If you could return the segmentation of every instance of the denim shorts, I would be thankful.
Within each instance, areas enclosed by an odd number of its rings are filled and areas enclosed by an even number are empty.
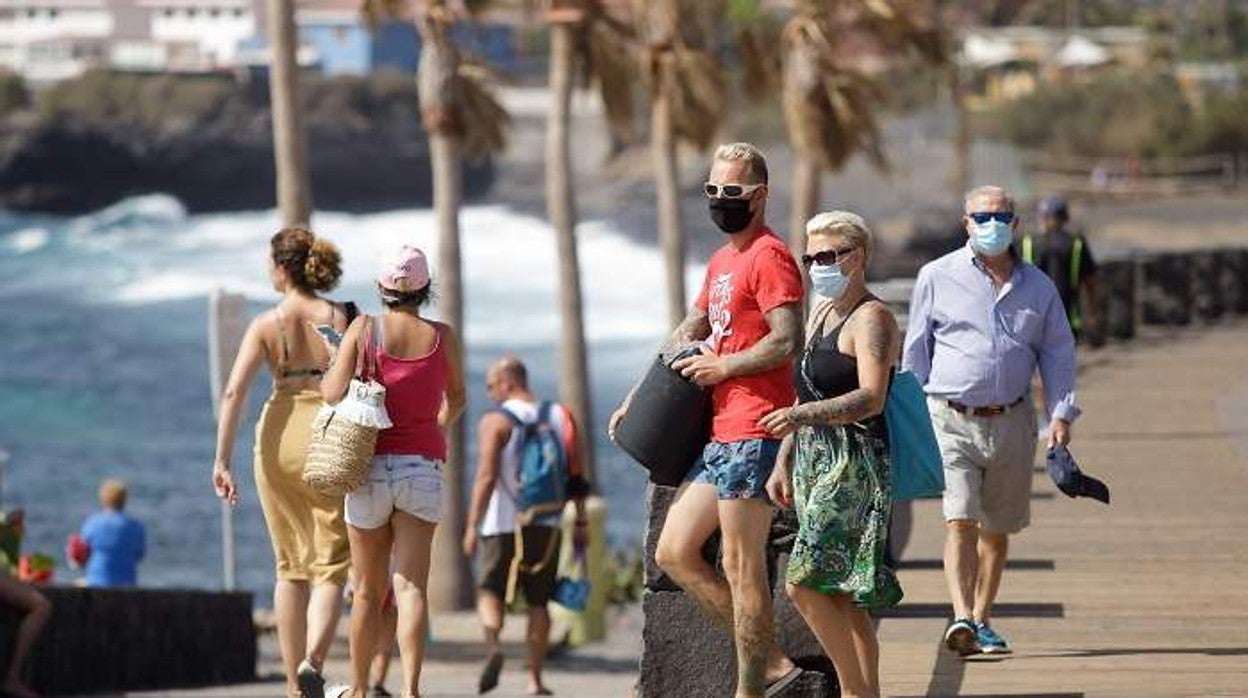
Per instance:
[[[437,523],[441,517],[443,480],[442,462],[417,455],[378,455],[373,457],[369,478],[364,484],[346,495],[344,517],[347,523],[359,529],[376,529],[388,523],[394,511],[401,511],[428,522]]]
[[[719,500],[746,499],[767,499],[765,485],[773,470],[780,444],[780,440],[766,439],[753,439],[741,441],[724,443],[713,441],[707,444],[702,455],[687,477],[686,481],[715,485]]]

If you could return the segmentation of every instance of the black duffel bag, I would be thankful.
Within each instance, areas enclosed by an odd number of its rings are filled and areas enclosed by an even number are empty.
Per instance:
[[[655,360],[634,393],[628,409],[615,430],[614,439],[622,449],[649,471],[651,482],[658,485],[679,486],[701,454],[709,438],[711,411],[711,392],[687,380],[670,366],[660,354]]]

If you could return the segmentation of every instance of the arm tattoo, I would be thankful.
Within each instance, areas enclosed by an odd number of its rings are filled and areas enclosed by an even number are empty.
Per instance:
[[[804,403],[793,408],[789,416],[793,423],[803,426],[831,426],[852,423],[869,416],[873,413],[871,396],[866,390],[859,388],[840,396],[820,401]]]
[[[893,328],[884,313],[874,312],[862,316],[863,325],[862,329],[866,340],[866,350],[868,354],[879,361],[891,364],[894,358],[892,354],[894,334]]]
[[[770,330],[766,336],[747,350],[729,356],[730,374],[736,376],[758,374],[778,367],[793,358],[801,344],[802,330],[801,309],[799,304],[793,303],[775,308],[767,313],[765,317]]]
[[[699,308],[694,307],[683,321],[678,325],[660,351],[665,356],[674,354],[685,347],[695,342],[703,340],[710,336],[711,328],[708,315]]]

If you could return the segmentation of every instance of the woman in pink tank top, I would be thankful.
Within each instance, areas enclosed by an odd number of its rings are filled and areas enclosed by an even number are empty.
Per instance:
[[[443,471],[447,450],[445,429],[461,416],[466,402],[459,341],[450,326],[424,319],[420,312],[430,297],[430,279],[425,255],[415,247],[405,246],[383,266],[376,280],[385,312],[377,317],[361,317],[349,327],[336,361],[321,384],[326,401],[337,402],[345,394],[361,352],[374,353],[379,380],[386,388],[386,405],[393,427],[380,431],[368,481],[346,496],[345,510],[355,581],[350,640],[352,678],[349,696],[363,698],[368,694],[370,666],[381,624],[382,605],[391,582],[391,557],[404,678],[402,696],[417,696],[427,628],[426,594],[432,538],[441,514]]]

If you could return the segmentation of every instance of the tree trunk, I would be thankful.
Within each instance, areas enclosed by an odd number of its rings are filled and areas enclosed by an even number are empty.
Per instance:
[[[425,16],[418,21],[423,43],[417,81],[423,123],[429,134],[435,216],[438,234],[437,277],[442,318],[460,334],[461,345],[466,347],[459,223],[462,178],[461,159],[456,138],[455,85],[458,57],[448,35],[449,21],[443,6],[431,2]],[[435,536],[428,594],[430,608],[437,610],[457,610],[471,607],[473,592],[468,561],[461,551],[465,514],[465,430],[461,419],[448,429],[448,466],[445,470],[442,522]]]
[[[660,244],[664,255],[669,325],[673,329],[682,321],[687,312],[685,301],[685,249],[680,210],[677,153],[669,91],[672,74],[671,56],[660,56],[652,107],[652,150],[656,179]]]
[[[472,602],[472,589],[469,562],[461,552],[465,515],[465,476],[467,467],[464,420],[460,419],[448,429],[448,465],[444,485],[444,507],[434,543],[432,573],[428,590],[430,607],[439,610],[453,610],[469,608]],[[460,155],[454,138],[444,134],[430,134],[430,144],[435,214],[438,233],[438,251],[437,258],[439,301],[442,319],[453,327],[459,334],[462,346],[466,346],[464,326],[464,300],[461,274],[462,264],[460,246],[459,214],[462,176]],[[467,367],[466,357],[460,355],[461,365]]]
[[[276,178],[277,203],[283,226],[308,225],[311,213],[311,187],[306,158],[305,136],[299,109],[298,69],[296,56],[298,43],[294,14],[296,5],[293,0],[268,0],[269,41],[271,54],[269,76]]]
[[[795,153],[794,158],[793,183],[789,237],[790,245],[797,256],[805,253],[806,239],[805,230],[806,224],[815,214],[819,206],[821,187],[821,173],[818,165],[808,158]]]
[[[551,26],[550,85],[552,103],[547,125],[546,160],[546,198],[547,210],[555,235],[559,274],[561,325],[560,350],[560,398],[571,410],[579,426],[579,447],[584,457],[587,478],[593,483],[593,428],[577,242],[575,235],[576,213],[570,154],[570,105],[575,66],[574,26],[568,23],[556,23]]]

